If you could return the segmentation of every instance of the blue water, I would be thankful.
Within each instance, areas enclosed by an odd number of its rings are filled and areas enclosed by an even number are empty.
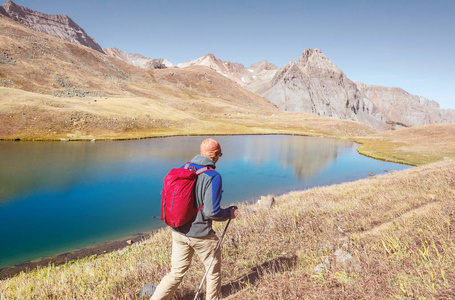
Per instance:
[[[53,255],[136,234],[150,231],[164,225],[159,219],[151,219],[160,213],[160,192],[163,178],[171,168],[180,166],[198,153],[200,142],[206,137],[174,137],[143,140],[107,142],[0,142],[0,268],[39,258]],[[256,200],[262,195],[283,193],[294,190],[355,180],[368,177],[369,173],[382,174],[388,171],[405,169],[409,166],[383,162],[361,156],[356,152],[357,145],[348,141],[326,138],[291,136],[217,136],[224,154],[217,164],[217,169],[223,177],[223,206],[233,203]]]

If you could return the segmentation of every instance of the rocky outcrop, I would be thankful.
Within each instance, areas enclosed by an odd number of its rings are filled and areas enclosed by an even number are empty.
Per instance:
[[[0,7],[0,13],[24,25],[37,31],[57,37],[72,43],[89,47],[104,54],[102,49],[94,39],[87,35],[85,31],[70,18],[65,15],[52,15],[41,13],[19,5],[10,0],[9,0]]]
[[[439,123],[442,124],[444,124],[455,123],[455,110],[453,109],[441,109],[440,112],[440,119]]]
[[[246,78],[250,75],[248,71],[245,66],[239,63],[234,63],[226,61],[222,61],[218,59],[212,54],[208,54],[204,56],[195,60],[182,63],[177,65],[178,68],[183,68],[191,66],[206,66],[227,77],[242,86],[244,86]]]
[[[104,48],[103,51],[109,56],[115,57],[122,60],[142,68],[153,69],[162,69],[175,67],[172,63],[166,59],[154,59],[148,58],[140,54],[134,53],[129,53],[116,48]]]
[[[356,82],[359,90],[375,104],[379,110],[386,114],[397,127],[402,127],[448,123],[455,123],[455,110],[447,109],[441,109],[438,103],[423,97],[410,94],[402,89],[397,87],[388,87],[372,85]]]
[[[421,96],[412,95],[400,88],[369,85],[352,81],[318,49],[306,49],[297,61],[291,61],[277,71],[269,70],[269,76],[251,83],[246,88],[266,98],[283,110],[305,112],[342,119],[348,119],[362,122],[380,130],[391,129],[398,129],[403,127],[447,123],[455,123],[455,110],[440,108],[438,103]]]
[[[250,79],[250,80],[247,85],[249,89],[254,90],[255,86],[260,86],[267,82],[270,82],[273,78],[277,72],[279,68],[273,64],[270,63],[265,60],[262,61],[252,65],[247,69],[252,73]]]
[[[212,54],[208,54],[195,60],[182,63],[177,65],[177,67],[182,68],[198,65],[199,66],[206,66],[214,70],[244,87],[255,82],[261,82],[270,80],[278,68],[274,65],[269,63],[265,60],[258,63],[254,64],[247,68],[242,64],[233,62],[219,60]]]
[[[266,98],[283,110],[290,111],[306,112],[341,119],[359,121],[381,130],[387,129],[391,127],[390,119],[385,115],[358,89],[356,84],[352,81],[318,49],[306,49],[298,60],[290,62],[277,71],[272,80],[247,86],[248,89]]]

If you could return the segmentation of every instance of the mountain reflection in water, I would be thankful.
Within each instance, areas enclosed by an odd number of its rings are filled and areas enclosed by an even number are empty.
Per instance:
[[[0,151],[2,158],[0,162],[0,202],[12,200],[19,195],[28,193],[38,189],[65,189],[77,182],[80,177],[89,178],[110,168],[120,170],[135,161],[160,158],[165,159],[175,159],[177,163],[189,160],[199,150],[199,144],[203,137],[177,137],[171,138],[131,141],[101,142],[0,142]],[[311,178],[320,168],[329,164],[337,157],[340,147],[354,147],[351,142],[333,139],[285,136],[243,136],[241,137],[219,137],[225,155],[260,164],[274,159],[284,167],[291,166],[298,178]]]
[[[329,165],[337,158],[340,151],[344,148],[357,148],[352,142],[329,138],[300,137],[290,136],[272,136],[265,139],[252,137],[252,141],[242,143],[233,149],[234,155],[240,155],[244,159],[259,164],[268,162],[272,159],[285,168],[292,167],[297,178],[311,178],[325,166]],[[232,145],[228,142],[229,148]]]
[[[78,178],[90,178],[106,170],[128,168],[128,164],[143,160],[154,159],[176,160],[176,164],[191,159],[198,151],[200,142],[205,137],[176,137],[135,141],[91,142],[0,142],[0,151],[2,158],[0,162],[0,202],[10,200],[38,189],[65,189],[77,183]],[[353,147],[351,142],[326,138],[318,138],[283,136],[242,136],[240,137],[218,137],[226,155],[259,164],[270,161],[272,159],[286,167],[291,166],[299,178],[311,178],[320,168],[329,164],[337,157],[340,147]]]
[[[200,143],[206,136],[159,138],[144,140],[105,142],[0,142],[0,246],[0,268],[25,261],[68,251],[152,230],[164,225],[159,219],[151,219],[160,213],[160,194],[164,177],[171,168],[181,166],[199,152]],[[217,170],[223,175],[223,205],[257,199],[262,195],[278,194],[293,190],[354,180],[367,177],[369,173],[380,174],[387,170],[400,170],[409,167],[375,160],[358,155],[356,145],[348,141],[326,138],[294,136],[217,136],[224,154],[217,164]]]

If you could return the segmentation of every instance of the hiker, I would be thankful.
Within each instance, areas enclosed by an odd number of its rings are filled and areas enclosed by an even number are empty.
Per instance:
[[[215,169],[215,164],[222,155],[221,147],[216,140],[209,138],[202,142],[200,148],[201,152],[192,159],[190,167],[194,167],[197,170],[206,167],[210,169],[198,175],[195,188],[195,199],[198,207],[203,207],[190,222],[178,227],[172,228],[172,245],[171,270],[160,282],[151,298],[152,300],[163,299],[171,299],[177,289],[190,265],[193,254],[196,253],[204,264],[206,269],[213,257],[212,264],[207,274],[206,293],[206,299],[221,299],[221,251],[215,252],[219,239],[212,228],[212,221],[224,221],[235,218],[239,211],[234,207],[223,209],[220,206],[222,195],[222,182],[220,174]]]

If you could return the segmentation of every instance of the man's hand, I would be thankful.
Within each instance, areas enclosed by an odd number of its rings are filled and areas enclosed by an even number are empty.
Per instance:
[[[235,206],[230,206],[229,209],[231,209],[231,219],[235,219],[237,217],[238,213],[238,208]]]

